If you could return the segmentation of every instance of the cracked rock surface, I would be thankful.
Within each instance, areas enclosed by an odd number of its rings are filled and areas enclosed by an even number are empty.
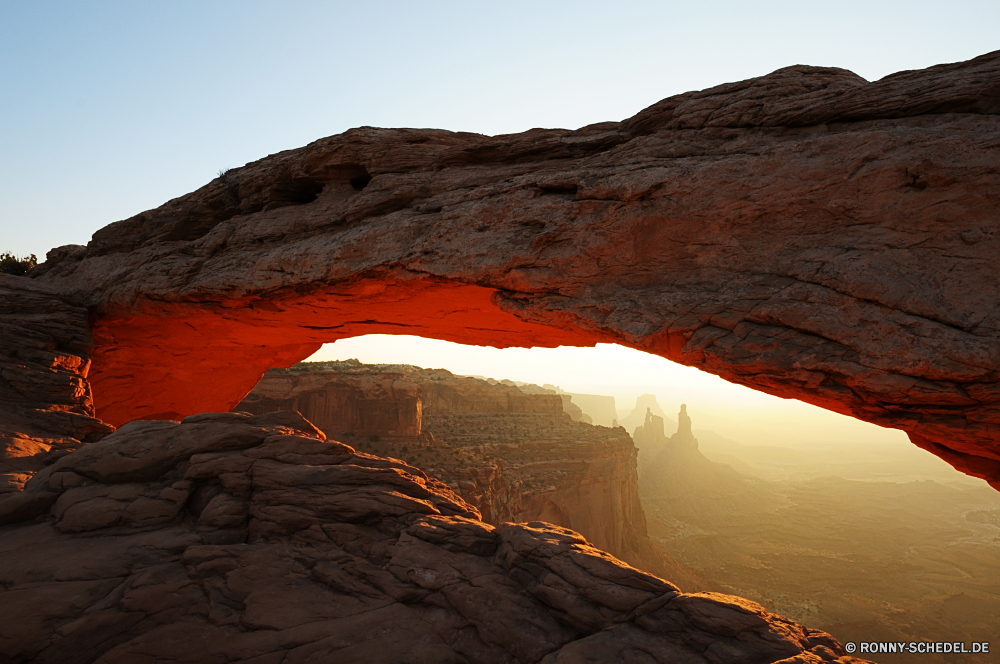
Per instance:
[[[542,523],[489,525],[452,490],[400,461],[363,454],[326,437],[295,412],[255,416],[237,413],[202,414],[177,421],[135,422],[54,462],[31,479],[21,495],[28,499],[0,530],[0,651],[8,662],[97,663],[151,663],[442,662],[595,662],[786,663],[855,662],[830,635],[803,627],[740,598],[715,594],[685,594],[666,581],[630,567],[592,546],[576,532]]]

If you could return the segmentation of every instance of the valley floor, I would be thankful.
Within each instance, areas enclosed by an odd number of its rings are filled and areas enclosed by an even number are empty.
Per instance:
[[[733,486],[733,469],[706,460],[671,490],[644,481],[640,453],[640,491],[652,539],[727,592],[754,599],[770,610],[827,631],[840,641],[990,641],[993,652],[987,655],[921,655],[920,662],[1000,662],[1000,495],[983,482],[919,479],[897,482],[850,479],[816,472],[823,465],[788,461],[803,451],[754,455],[747,449],[706,446],[706,455],[726,459],[745,473],[756,472],[758,477],[742,476],[743,483]],[[884,663],[913,661],[914,654],[865,656]],[[843,474],[857,478],[857,467]]]

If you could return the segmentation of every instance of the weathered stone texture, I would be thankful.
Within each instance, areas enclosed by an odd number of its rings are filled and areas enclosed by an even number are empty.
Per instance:
[[[716,594],[683,594],[669,583],[631,567],[596,549],[574,531],[540,523],[489,526],[453,491],[404,463],[358,453],[348,446],[328,440],[300,415],[286,412],[257,416],[230,413],[197,415],[186,420],[135,422],[64,457],[34,477],[21,495],[41,504],[7,512],[8,525],[0,526],[0,652],[9,663],[280,662],[574,662],[594,656],[630,661],[712,663],[855,662],[830,635],[801,627],[744,599]]]
[[[592,544],[637,567],[669,579],[688,590],[712,589],[711,583],[667,554],[647,538],[645,515],[639,499],[635,447],[625,431],[575,422],[565,410],[564,396],[544,388],[458,376],[442,369],[423,369],[408,365],[365,365],[355,361],[303,363],[289,369],[270,371],[236,409],[261,414],[288,405],[328,404],[330,396],[361,385],[407,385],[405,391],[373,390],[367,394],[368,411],[386,413],[417,409],[424,414],[422,428],[413,435],[394,434],[394,417],[386,418],[386,427],[344,440],[365,451],[403,458],[445,483],[481,512],[483,520],[491,524],[542,521],[581,532]],[[334,437],[350,428],[353,419],[347,410],[317,409],[316,426]]]
[[[98,440],[115,429],[95,418],[90,386],[87,377],[91,362],[92,344],[86,310],[52,289],[25,277],[0,274],[0,494],[19,491],[34,473],[86,442]]]

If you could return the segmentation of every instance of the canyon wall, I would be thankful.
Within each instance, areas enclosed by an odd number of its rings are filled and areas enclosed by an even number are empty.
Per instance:
[[[344,362],[304,363],[290,369],[270,371],[236,409],[258,414],[297,404],[329,404],[329,394],[344,394],[360,385],[406,384],[405,403],[396,403],[397,393],[384,389],[367,391],[371,411],[390,413],[414,409],[412,399],[423,416],[419,431],[401,436],[394,430],[395,420],[389,417],[381,430],[371,429],[360,434],[350,431],[349,408],[313,409],[310,420],[328,435],[336,435],[359,449],[403,458],[442,481],[480,510],[487,523],[543,521],[580,532],[594,545],[626,561],[690,587],[705,588],[711,585],[655,547],[647,538],[645,518],[639,501],[635,447],[625,430],[593,426],[573,420],[563,409],[566,397],[544,388],[458,376],[441,369],[430,370],[404,365],[364,365],[350,359]]]
[[[894,74],[874,83],[837,68],[792,66],[762,77],[673,96],[621,122],[606,122],[574,130],[542,129],[496,137],[436,130],[359,128],[238,167],[191,193],[97,231],[88,246],[58,247],[28,276],[89,309],[94,343],[91,379],[97,416],[117,426],[136,418],[169,418],[234,407],[270,366],[291,366],[331,340],[375,332],[404,333],[496,347],[619,344],[641,349],[775,395],[794,398],[910,434],[910,439],[968,473],[1000,485],[1000,284],[1000,223],[995,213],[1000,184],[996,153],[1000,138],[1000,51],[965,62]]]
[[[329,436],[387,436],[416,437],[421,433],[422,407],[420,386],[400,374],[341,373],[336,381],[331,380],[328,373],[274,370],[269,372],[257,387],[240,402],[236,409],[257,414],[287,410],[298,411],[311,422],[320,423],[321,429]]]

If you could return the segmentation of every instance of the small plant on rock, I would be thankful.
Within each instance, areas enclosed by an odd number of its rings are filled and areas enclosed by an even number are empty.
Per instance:
[[[0,254],[0,273],[9,274],[20,276],[26,274],[26,272],[37,265],[37,257],[33,254],[23,258],[19,258],[10,252]]]

